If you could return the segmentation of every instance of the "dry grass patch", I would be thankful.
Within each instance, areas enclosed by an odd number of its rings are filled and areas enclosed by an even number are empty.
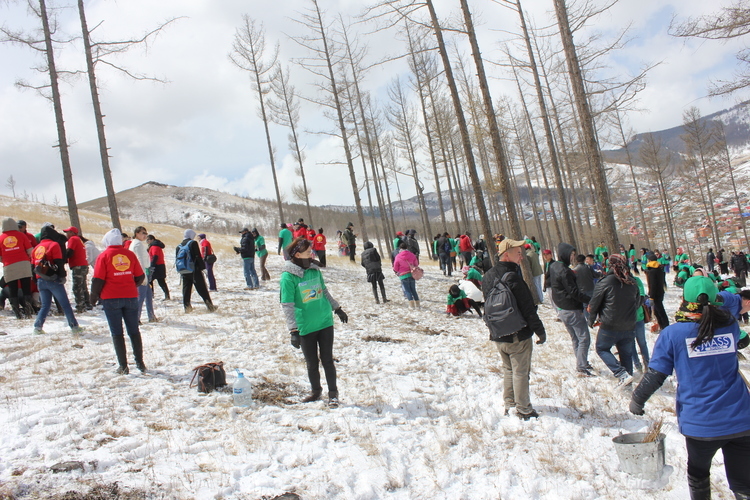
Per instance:
[[[366,335],[362,337],[362,340],[370,342],[398,343],[403,343],[407,341],[400,339],[394,339],[387,336],[379,335]]]
[[[149,422],[145,424],[146,427],[157,432],[168,430],[172,430],[174,428],[173,427],[167,424],[160,422]]]
[[[264,380],[253,387],[253,399],[264,403],[279,406],[293,404],[291,398],[294,393],[284,384],[272,381],[264,377]]]
[[[441,330],[435,330],[430,327],[426,326],[420,326],[417,330],[427,335],[433,336],[440,335],[445,333],[445,331]]]

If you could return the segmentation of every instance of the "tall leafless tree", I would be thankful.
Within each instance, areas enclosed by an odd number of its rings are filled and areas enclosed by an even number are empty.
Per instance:
[[[243,25],[236,30],[233,46],[233,50],[229,57],[236,66],[250,73],[253,89],[257,94],[259,105],[259,113],[264,126],[270,163],[274,185],[280,222],[284,222],[283,205],[277,175],[275,161],[275,154],[268,125],[269,119],[266,110],[266,96],[271,91],[270,84],[277,76],[277,66],[278,47],[273,51],[269,58],[266,49],[265,33],[262,26],[257,26],[256,21],[247,15],[243,15]]]

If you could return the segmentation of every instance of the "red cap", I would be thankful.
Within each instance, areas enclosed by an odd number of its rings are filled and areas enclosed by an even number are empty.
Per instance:
[[[72,232],[76,234],[76,235],[79,234],[79,230],[75,227],[72,226],[68,228],[63,230],[63,232]]]
[[[542,253],[547,255],[551,255],[552,253],[552,251],[548,249],[544,249]]]
[[[395,234],[398,236],[403,236],[403,232],[399,231]]]

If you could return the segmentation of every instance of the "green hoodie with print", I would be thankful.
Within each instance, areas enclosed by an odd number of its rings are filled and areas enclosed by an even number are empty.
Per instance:
[[[315,264],[311,264],[310,268],[305,269],[287,260],[280,278],[280,301],[286,317],[287,326],[290,331],[296,328],[302,336],[324,329],[333,325],[333,316],[332,311],[338,308],[339,304],[330,296],[319,268]]]

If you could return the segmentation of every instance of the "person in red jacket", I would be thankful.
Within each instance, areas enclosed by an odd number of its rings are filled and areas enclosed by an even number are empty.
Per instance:
[[[50,225],[42,228],[40,235],[40,242],[31,253],[32,261],[37,277],[37,285],[40,294],[41,306],[34,324],[34,333],[44,335],[43,326],[50,309],[53,295],[57,300],[65,315],[69,326],[74,334],[82,331],[75,317],[64,285],[66,277],[62,248],[56,239],[63,237]]]
[[[294,223],[293,237],[296,238],[301,237],[307,239],[308,226],[304,223],[304,219],[300,218],[297,222]]]
[[[26,221],[22,220],[18,220],[18,230],[26,236],[30,243],[32,248],[36,246],[38,242],[33,234],[29,233],[27,230],[27,225]]]
[[[0,261],[3,265],[3,276],[10,295],[9,300],[13,311],[18,319],[30,318],[33,310],[31,295],[31,279],[32,275],[30,257],[33,248],[30,242],[22,232],[18,230],[18,224],[11,217],[2,222],[2,234],[0,234]],[[19,286],[23,293],[23,315],[22,313],[19,298]]]
[[[319,228],[318,233],[312,240],[313,244],[312,245],[313,250],[317,256],[320,263],[320,267],[326,268],[326,238],[323,232],[323,228]]]
[[[463,261],[463,266],[467,266],[470,265],[474,248],[471,238],[471,232],[467,232],[459,237],[459,245],[460,255]]]
[[[148,250],[151,261],[151,266],[154,270],[150,277],[150,283],[149,283],[153,291],[153,280],[157,281],[164,294],[164,300],[170,300],[170,292],[166,280],[166,268],[163,249],[165,248],[164,243],[159,240],[153,235],[149,234],[146,239],[148,246]]]
[[[143,359],[142,339],[139,329],[138,286],[144,282],[145,274],[135,254],[123,246],[120,230],[112,229],[104,236],[102,243],[105,248],[98,258],[95,266],[90,296],[93,304],[101,301],[110,330],[118,363],[117,374],[129,374],[126,349],[123,333],[123,321],[130,340],[137,368],[142,372],[147,371]]]
[[[199,244],[202,258],[203,258],[206,268],[206,272],[209,284],[209,291],[217,291],[217,287],[215,277],[213,271],[213,267],[216,257],[212,259],[208,258],[209,256],[214,255],[214,252],[211,243],[206,239],[206,234],[202,233],[197,235],[200,239]]]
[[[68,264],[72,273],[72,287],[76,305],[76,312],[80,314],[87,310],[91,309],[87,278],[89,264],[86,257],[86,249],[84,243],[79,235],[79,229],[72,226],[63,230],[68,239],[66,243],[68,259]]]

